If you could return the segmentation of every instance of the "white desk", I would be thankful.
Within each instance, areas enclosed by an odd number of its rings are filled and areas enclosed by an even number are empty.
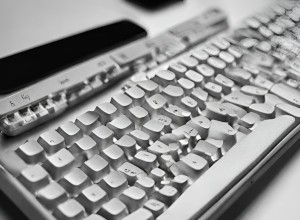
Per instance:
[[[150,36],[154,36],[167,28],[187,19],[197,15],[210,6],[217,6],[226,11],[232,24],[236,24],[241,19],[254,12],[258,11],[269,4],[273,0],[186,0],[182,3],[178,3],[162,9],[158,11],[148,11],[128,3],[122,0],[54,0],[50,1],[32,0],[23,1],[9,0],[0,0],[0,30],[1,28],[0,56],[11,53],[45,42],[88,28],[98,25],[103,17],[101,8],[108,8],[112,9],[106,13],[117,17],[121,14],[133,19],[147,29]],[[242,219],[300,219],[300,213],[299,209],[300,199],[300,176],[299,172],[300,164],[300,149],[293,148],[288,155],[281,159],[277,165],[226,213],[224,218],[229,219],[235,218]],[[9,220],[23,217],[3,194],[0,194],[0,219]],[[14,142],[18,143],[30,136],[35,136],[41,132],[57,125],[60,121],[57,119],[49,125],[41,127],[29,135],[27,134],[20,137]],[[96,99],[94,98],[84,105],[63,117],[64,120],[78,114],[87,109],[92,109],[88,106],[95,106]],[[113,91],[109,91],[104,94],[106,98]]]

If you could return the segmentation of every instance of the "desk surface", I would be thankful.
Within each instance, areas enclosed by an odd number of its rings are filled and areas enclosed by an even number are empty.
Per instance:
[[[186,0],[182,3],[177,3],[171,6],[163,8],[157,11],[148,11],[134,5],[128,3],[123,0],[84,0],[46,1],[34,0],[20,1],[12,0],[8,1],[4,0],[0,0],[0,25],[1,31],[0,56],[18,51],[62,36],[83,29],[99,25],[99,17],[103,18],[103,14],[99,16],[100,9],[108,8],[110,16],[117,16],[122,15],[131,18],[148,30],[150,36],[153,36],[174,25],[199,14],[210,6],[218,6],[228,13],[230,22],[234,25],[243,18],[259,10],[268,5],[272,0],[266,0],[265,1],[257,0]],[[276,165],[228,210],[223,217],[225,219],[300,219],[299,205],[300,203],[300,177],[299,173],[300,161],[300,150],[295,146],[282,158],[278,161]],[[19,210],[0,192],[0,219],[8,220],[25,218]],[[106,96],[111,93],[105,93]]]

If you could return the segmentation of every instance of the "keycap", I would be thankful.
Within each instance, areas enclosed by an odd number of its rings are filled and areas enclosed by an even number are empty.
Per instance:
[[[206,44],[207,45],[204,45],[200,48],[202,49],[206,52],[211,56],[217,56],[219,54],[220,50],[216,47],[215,46]]]
[[[158,94],[158,84],[151,80],[147,80],[139,82],[138,82],[137,86],[144,90],[146,94],[147,97],[150,97],[156,94],[157,92]]]
[[[42,146],[38,143],[36,141],[30,140],[24,144],[18,147],[18,148],[16,151],[16,152],[26,163],[31,164],[35,164],[39,162],[44,160],[44,150]]]
[[[125,155],[122,149],[118,146],[114,144],[110,146],[103,150],[102,154],[101,154],[106,161],[108,161],[108,162],[113,169],[116,169],[123,164],[126,160]]]
[[[120,115],[120,116],[116,118],[112,121],[108,123],[107,122],[107,127],[113,131],[116,138],[118,139],[124,135],[124,134],[128,133],[133,130],[134,130],[134,124],[124,115]]]
[[[124,162],[123,165],[118,168],[118,171],[123,174],[126,178],[128,182],[129,185],[134,185],[137,180],[141,178],[146,177],[147,175],[143,170],[129,162]]]
[[[245,38],[240,41],[240,45],[246,49],[248,49],[248,50],[253,48],[258,44],[258,40],[253,38]]]
[[[59,184],[63,186],[70,195],[77,195],[85,188],[91,184],[90,180],[86,174],[81,170],[78,168],[74,168],[70,173],[66,174],[63,178],[59,180]]]
[[[248,85],[250,84],[250,80],[252,76],[249,72],[243,69],[239,68],[233,68],[227,71],[226,70],[225,76],[240,84],[244,85]]]
[[[66,192],[62,186],[61,186],[56,182],[51,182],[51,183],[37,192],[37,198],[46,208],[51,210],[53,209],[59,204],[67,200],[68,197],[67,196]]]
[[[293,116],[298,122],[300,114],[300,109],[296,107],[286,103],[280,103],[275,106],[276,111],[276,115],[283,115],[287,114]]]
[[[134,130],[130,132],[129,135],[134,138],[137,143],[141,148],[146,149],[149,145],[150,136],[146,133],[140,130]]]
[[[278,83],[273,86],[270,91],[272,93],[285,100],[289,103],[295,106],[296,107],[300,107],[300,95],[299,91],[286,85],[282,83]]]
[[[197,114],[198,116],[198,106],[196,101],[189,96],[186,96],[182,98],[179,107],[181,107],[184,109],[182,110],[186,110],[192,113],[190,114],[195,117]]]
[[[111,98],[110,102],[118,109],[121,114],[125,114],[125,112],[129,110],[132,106],[133,108],[133,101],[130,97],[123,93],[119,93]]]
[[[107,220],[101,216],[96,214],[93,214],[91,215],[86,218],[83,219],[85,220]]]
[[[220,49],[220,50],[224,50],[228,49],[228,48],[230,45],[230,43],[226,40],[223,38],[218,38],[212,41],[213,46],[214,45]]]
[[[75,199],[71,199],[59,205],[58,206],[54,211],[53,214],[57,219],[80,219],[84,217],[84,209]]]
[[[181,87],[170,85],[169,85],[163,89],[161,93],[168,101],[168,102],[173,104],[177,104],[179,101],[184,95],[184,91]]]
[[[174,73],[168,70],[161,70],[160,72],[159,70],[151,80],[156,83],[162,86],[162,87],[166,87],[166,86],[171,84],[175,84],[175,79],[176,77]]]
[[[153,154],[149,152],[143,151],[139,151],[134,157],[133,161],[131,162],[141,168],[148,173],[149,171],[155,167],[156,163],[156,159],[157,159],[156,155]]]
[[[151,119],[153,120],[151,120],[147,122],[143,125],[141,130],[149,135],[151,140],[156,141],[159,137],[164,128],[164,124],[161,122]]]
[[[292,127],[295,120],[290,116],[280,116],[275,119],[270,120],[266,120],[260,123],[253,132],[252,132],[241,141],[236,144],[235,147],[230,150],[225,157],[218,161],[215,165],[211,167],[209,171],[190,186],[188,190],[178,198],[176,202],[160,216],[159,215],[158,220],[177,219],[191,219],[195,216],[201,215],[206,211],[207,205],[213,203],[218,200],[228,188],[240,180],[240,175],[249,171],[257,164],[257,157],[263,157],[279,142],[276,142],[286,135]],[[182,212],[182,207],[189,207],[188,212]],[[190,198],[201,198],[201,200],[193,200]],[[237,162],[232,163],[233,159]],[[225,169],[228,172],[224,172]],[[264,138],[259,138],[263,136]]]
[[[206,81],[210,81],[213,77],[215,73],[215,70],[210,66],[206,64],[200,64],[202,65],[198,65],[196,69],[196,71],[200,73],[200,74],[204,76],[204,78]]]
[[[135,106],[139,106],[143,104],[145,98],[145,94],[144,90],[143,90],[137,86],[134,86],[130,88],[125,91],[125,92],[128,96],[129,97],[133,100],[133,105]]]
[[[144,103],[142,107],[152,116],[159,114],[160,114],[163,108],[163,107],[167,105],[167,100],[160,94],[156,94],[147,99],[145,103]]]
[[[130,109],[129,110],[127,114],[128,118],[133,122],[135,122],[135,128],[137,129],[139,128],[148,121],[150,120],[150,116],[148,112],[143,108],[139,106],[136,106]]]
[[[246,95],[238,91],[235,91],[224,97],[222,98],[226,101],[241,107],[244,108],[248,108],[253,102],[254,104],[254,98],[251,96]]]
[[[163,181],[165,176],[166,176],[166,172],[163,170],[159,168],[155,168],[153,169],[152,169],[149,176],[154,180],[157,185],[160,185],[160,182]]]
[[[172,181],[171,184],[173,187],[177,189],[180,194],[182,194],[189,186],[189,178],[185,175],[180,174],[180,175],[175,176]]]
[[[215,78],[215,80],[214,78],[216,84],[220,85],[222,88],[222,93],[227,94],[229,94],[231,92],[231,88],[234,86],[234,82],[226,77],[220,74],[218,74]]]
[[[222,106],[223,106],[231,110],[236,114],[238,118],[242,118],[243,116],[247,114],[247,111],[240,107],[231,103],[224,102],[223,104],[222,102]]]
[[[155,198],[165,204],[169,206],[179,197],[179,193],[178,193],[177,189],[171,186],[170,186],[167,185],[162,188],[155,194]]]
[[[206,105],[205,102],[206,102],[208,97],[208,93],[199,87],[196,87],[190,95],[192,99],[193,98],[196,102],[197,100],[198,106],[201,110],[205,109]]]
[[[263,52],[267,53],[271,51],[272,47],[270,43],[266,41],[262,41],[258,43],[256,47],[258,49]]]
[[[253,17],[249,17],[251,18],[247,18],[245,21],[246,24],[251,28],[255,29],[259,28],[260,24],[260,22]]]
[[[93,156],[99,152],[97,147],[97,143],[90,137],[89,136],[85,136],[79,140],[69,147],[68,150],[76,157],[76,161],[85,161]]]
[[[210,165],[211,165],[219,159],[220,159],[221,155],[221,153],[220,149],[213,145],[209,143],[202,140],[199,140],[197,144],[194,149],[192,149],[191,153],[193,153],[202,157],[206,160],[207,160]]]
[[[261,35],[267,38],[270,38],[273,34],[273,33],[268,27],[264,26],[260,26],[258,30]]]
[[[53,179],[57,180],[58,179],[65,175],[67,172],[71,170],[74,165],[75,159],[73,155],[67,150],[66,149],[62,149],[60,150],[54,154],[46,158],[45,162],[43,163],[43,167],[49,172]]]
[[[94,184],[86,188],[81,191],[77,198],[78,202],[80,202],[85,208],[88,213],[94,213],[98,211],[103,204],[109,201],[107,193],[98,185],[96,184]]]
[[[118,199],[117,198],[113,198],[108,202],[104,204],[101,208],[98,213],[99,214],[105,218],[107,219],[116,220],[120,220],[124,218],[128,213],[127,209],[125,204]]]
[[[237,120],[237,116],[234,111],[217,102],[207,102],[206,104],[206,108],[203,112],[203,115],[210,119],[213,119],[221,121],[233,123],[236,118]]]
[[[49,184],[49,175],[45,169],[44,168],[37,164],[38,165],[31,166],[23,170],[22,171],[18,177],[18,179],[29,191],[33,192],[33,193]]]
[[[268,92],[268,90],[266,89],[261,88],[253,86],[248,85],[241,87],[241,92],[242,92],[248,95],[254,96],[257,100],[259,102],[264,102],[264,97]]]
[[[155,181],[152,179],[146,176],[144,177],[142,177],[138,179],[137,180],[134,185],[135,186],[144,190],[148,196],[152,195],[152,194],[154,191]]]
[[[268,90],[270,90],[273,86],[275,84],[270,81],[259,75],[260,76],[258,76],[254,79],[253,84],[259,87],[264,88]]]
[[[56,152],[65,147],[65,144],[64,139],[57,131],[53,130],[54,131],[49,131],[44,133],[40,135],[37,141],[44,149],[48,154],[52,154]]]
[[[131,213],[142,207],[144,202],[146,201],[146,195],[145,191],[135,186],[133,186],[129,188],[124,190],[120,197],[119,197],[122,202],[127,206],[129,213]]]
[[[211,138],[219,140],[223,140],[225,142],[226,146],[224,146],[224,150],[227,152],[236,142],[236,136],[235,138],[236,132],[228,123],[224,122],[217,121],[215,120],[211,120],[211,128],[210,126],[208,137]]]
[[[230,54],[231,53],[225,51],[221,51],[219,55],[219,58],[223,61],[228,65],[232,65],[235,61],[235,60],[234,56]]]
[[[200,62],[198,63],[203,63],[207,61],[205,60],[207,60],[209,56],[208,53],[207,53],[201,49],[196,49],[192,51],[192,56],[198,60]]]
[[[65,123],[58,128],[57,131],[60,135],[64,137],[66,145],[70,145],[72,144],[81,138],[82,138],[83,134],[82,130],[72,122],[70,121],[69,121]]]
[[[75,124],[86,134],[88,134],[94,129],[99,126],[100,126],[100,122],[98,121],[99,115],[97,113],[90,111],[87,112],[81,115],[75,120]]]
[[[282,35],[284,31],[284,29],[282,27],[275,23],[270,23],[268,26],[268,27],[274,34],[278,35]]]
[[[260,116],[257,114],[253,112],[250,112],[248,113],[241,118],[241,119],[237,122],[241,125],[247,128],[250,128],[254,126],[255,124],[256,123],[260,121]]]
[[[97,143],[99,150],[103,150],[112,144],[113,144],[113,142],[114,132],[107,127],[103,125],[102,125],[98,127],[91,132],[90,137]]]
[[[197,130],[197,131],[202,139],[206,139],[208,135],[208,131],[211,125],[211,121],[207,118],[206,117],[201,115],[202,116],[198,116],[194,118],[193,118],[186,123],[186,125]]]
[[[171,118],[172,122],[173,123],[177,125],[182,125],[186,123],[190,118],[191,114],[191,112],[186,111],[175,105],[170,105],[169,107],[165,109],[164,115],[165,115],[170,118]]]
[[[205,91],[207,91],[209,95],[210,95],[218,99],[222,98],[221,97],[222,88],[221,86],[211,82],[207,82],[209,83],[206,83],[204,87]]]
[[[169,65],[168,70],[169,70],[175,74],[177,79],[184,77],[184,75],[187,70],[187,68],[181,64],[177,63],[173,63]]]
[[[171,118],[164,115],[158,115],[153,118],[153,119],[163,124],[164,126],[163,131],[165,132],[163,133],[167,133],[171,132],[171,126],[172,120]]]
[[[198,64],[198,60],[192,57],[191,57],[185,56],[187,57],[184,57],[180,59],[180,63],[189,69],[195,69]]]
[[[169,147],[165,144],[160,141],[156,140],[158,141],[156,141],[148,147],[147,151],[159,157],[160,155],[164,154],[168,154],[170,151]]]
[[[267,119],[274,118],[275,116],[275,107],[271,105],[263,103],[254,103],[249,106],[249,111],[252,112],[257,113],[262,118]]]
[[[228,50],[227,50],[230,54],[234,56],[237,61],[238,61],[242,58],[243,54],[243,52],[237,47],[232,45],[230,46],[229,46]]]
[[[99,119],[102,124],[105,125],[110,121],[114,119],[119,116],[119,110],[112,104],[108,102],[106,102],[97,106],[94,111],[99,115]]]
[[[183,157],[170,168],[172,173],[176,176],[176,175],[183,174],[189,176],[191,180],[195,181],[198,177],[202,175],[208,168],[208,163],[206,160],[196,154],[190,153]]]
[[[142,208],[141,208],[137,210],[125,217],[124,220],[137,220],[135,219],[144,220],[152,220],[154,219],[152,213],[146,209]]]
[[[209,59],[208,57],[207,63],[216,71],[214,72],[220,73],[224,73],[224,71],[226,67],[226,63],[222,60],[218,58],[214,57],[210,57]]]
[[[81,167],[81,168],[85,174],[86,173],[93,182],[98,182],[105,176],[109,173],[109,165],[107,161],[100,156],[98,155],[94,155],[92,158],[84,162]]]
[[[144,204],[144,208],[145,208],[152,212],[152,213],[155,218],[157,217],[163,213],[165,208],[165,204],[155,199],[150,199]]]
[[[116,171],[113,171],[111,172],[101,180],[99,184],[101,188],[105,190],[108,194],[110,199],[111,198],[116,197],[122,193],[128,186],[128,183],[126,178],[120,173]]]
[[[189,71],[185,72],[184,76],[188,79],[192,81],[195,85],[195,87],[199,87],[202,86],[204,79],[204,77],[200,74],[197,72],[193,70],[187,70]]]
[[[179,86],[183,89],[185,94],[187,95],[191,95],[190,94],[195,86],[195,84],[192,80],[185,78],[181,78],[177,81]]]
[[[172,129],[172,134],[175,134],[179,139],[184,140],[182,139],[187,139],[190,147],[194,147],[195,142],[201,138],[198,134],[197,130],[193,129],[195,128],[190,127],[187,125],[183,125],[179,127],[173,130]]]

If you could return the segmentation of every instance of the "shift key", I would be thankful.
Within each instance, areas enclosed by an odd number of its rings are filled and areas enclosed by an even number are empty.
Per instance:
[[[147,60],[150,60],[152,57],[151,49],[146,46],[145,43],[141,42],[141,43],[126,46],[121,49],[117,51],[112,54],[112,59],[116,61],[120,66],[124,66],[130,64],[135,61],[143,58]]]
[[[297,107],[300,107],[300,92],[297,90],[282,83],[277,83],[279,84],[275,84],[271,89],[271,93],[272,93],[287,101],[291,104]]]

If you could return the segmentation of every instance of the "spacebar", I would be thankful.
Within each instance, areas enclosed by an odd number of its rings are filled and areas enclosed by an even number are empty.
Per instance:
[[[293,117],[284,115],[271,120],[266,120],[260,123],[255,130],[238,143],[223,157],[186,190],[178,200],[157,219],[160,220],[165,220],[169,219],[176,220],[194,219],[201,216],[207,209],[223,195],[252,168],[278,143],[292,127],[295,120]]]

